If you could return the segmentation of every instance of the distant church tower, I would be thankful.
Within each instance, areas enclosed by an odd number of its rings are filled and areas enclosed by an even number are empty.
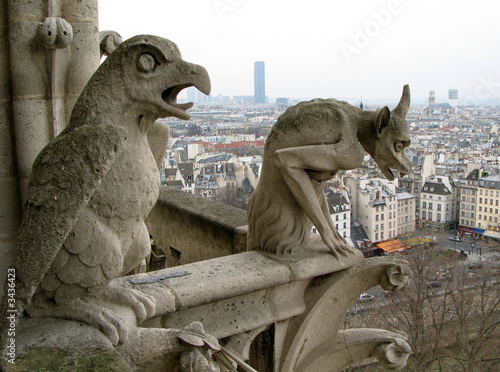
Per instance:
[[[265,66],[263,61],[254,62],[254,104],[265,104]]]
[[[429,106],[435,104],[435,93],[434,91],[430,91],[429,94]]]

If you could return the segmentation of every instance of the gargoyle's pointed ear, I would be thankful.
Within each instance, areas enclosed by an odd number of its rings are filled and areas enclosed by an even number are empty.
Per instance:
[[[380,138],[383,133],[384,129],[388,127],[391,113],[390,112],[389,107],[385,106],[376,113],[375,121],[374,122],[375,130],[377,138]]]

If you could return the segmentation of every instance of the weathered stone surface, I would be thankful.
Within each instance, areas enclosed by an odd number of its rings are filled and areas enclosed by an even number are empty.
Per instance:
[[[17,356],[15,363],[6,365],[8,371],[84,371],[132,371],[131,367],[115,349],[108,339],[95,328],[82,323],[57,319],[43,318],[31,319],[23,318],[19,325],[16,338]]]
[[[156,244],[167,256],[167,266],[181,265],[246,251],[246,230],[243,226],[247,224],[246,212],[242,210],[220,203],[208,200],[201,197],[166,187],[161,187],[158,202],[152,210],[146,220],[146,225]]]
[[[405,119],[410,103],[409,86],[405,86],[401,100],[396,109],[391,112],[387,106],[376,112],[363,111],[342,101],[317,99],[307,102],[302,102],[288,109],[278,120],[267,139],[265,149],[261,175],[258,185],[250,200],[248,211],[249,234],[248,239],[248,248],[281,253],[288,253],[293,249],[307,245],[311,231],[312,223],[316,226],[325,244],[336,258],[342,259],[351,253],[351,249],[343,237],[336,230],[330,217],[324,193],[325,183],[340,170],[348,170],[360,167],[366,150],[370,154],[388,179],[395,179],[390,168],[408,173],[411,163],[403,151],[410,144],[409,129]]]
[[[127,337],[127,328],[120,315],[104,310],[111,303],[117,303],[133,309],[139,322],[154,311],[154,299],[126,287],[119,288],[107,284],[113,279],[126,274],[141,264],[150,251],[150,240],[144,220],[157,200],[159,185],[159,175],[156,161],[158,154],[152,154],[147,134],[157,118],[171,116],[187,119],[189,115],[186,111],[193,104],[177,104],[176,97],[182,88],[194,85],[207,94],[210,90],[210,81],[204,68],[182,60],[177,46],[168,40],[143,34],[123,43],[107,59],[89,81],[76,104],[68,127],[40,153],[34,164],[28,188],[26,210],[18,237],[18,245],[13,268],[16,274],[16,299],[15,308],[19,314],[30,304],[26,311],[33,316],[58,316],[83,321],[101,328],[115,343]],[[154,147],[162,155],[165,150],[165,139]],[[30,302],[36,290],[36,301]],[[168,136],[168,131],[158,132]],[[44,281],[45,274],[51,276]]]

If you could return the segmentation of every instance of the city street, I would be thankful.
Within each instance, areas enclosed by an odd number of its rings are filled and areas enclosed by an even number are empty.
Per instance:
[[[500,260],[500,243],[491,240],[487,242],[483,240],[477,240],[467,237],[462,238],[461,241],[453,241],[449,239],[452,235],[452,232],[445,232],[441,233],[434,233],[429,235],[436,238],[437,247],[444,250],[452,249],[465,252],[468,260],[477,261],[491,259],[496,260]]]

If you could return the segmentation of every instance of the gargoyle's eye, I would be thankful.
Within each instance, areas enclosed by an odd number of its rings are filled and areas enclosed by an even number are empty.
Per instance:
[[[137,61],[137,69],[142,72],[151,72],[155,70],[156,66],[156,61],[152,54],[148,53],[144,53],[139,56],[139,57]]]
[[[397,142],[396,144],[395,142],[394,148],[396,152],[399,152],[403,150],[404,149],[404,145],[403,142]]]

